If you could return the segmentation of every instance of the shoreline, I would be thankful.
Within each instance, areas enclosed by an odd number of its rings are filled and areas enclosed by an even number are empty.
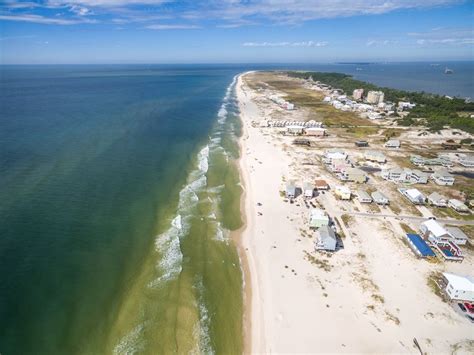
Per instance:
[[[251,264],[249,258],[249,250],[247,242],[245,238],[246,234],[250,231],[249,222],[250,212],[247,205],[249,201],[248,193],[249,183],[244,158],[244,142],[245,138],[248,134],[241,108],[242,103],[239,97],[243,85],[242,78],[253,71],[248,71],[238,75],[235,91],[239,108],[239,118],[241,122],[241,134],[238,138],[238,143],[240,155],[237,164],[240,180],[242,187],[242,191],[240,203],[240,210],[242,221],[242,227],[232,233],[232,239],[236,241],[238,252],[241,260],[241,264],[243,280],[243,303],[244,307],[243,318],[243,353],[248,354],[253,353],[252,319],[253,301]]]

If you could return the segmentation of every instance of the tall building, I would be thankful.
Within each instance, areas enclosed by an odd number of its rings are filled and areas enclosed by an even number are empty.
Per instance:
[[[383,102],[384,100],[384,93],[380,91],[369,91],[367,97],[367,102],[371,104],[378,104]]]
[[[361,89],[356,89],[354,90],[352,95],[354,100],[361,100],[364,92],[364,89],[360,88]]]

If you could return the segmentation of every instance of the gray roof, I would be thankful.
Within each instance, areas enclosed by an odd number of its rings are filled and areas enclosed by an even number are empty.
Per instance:
[[[372,193],[372,198],[375,200],[389,200],[384,194],[378,191],[376,191]]]
[[[323,241],[327,239],[335,241],[337,241],[336,235],[333,229],[330,227],[326,225],[321,227],[318,230],[320,240]]]
[[[467,240],[469,239],[468,236],[460,229],[461,228],[448,226],[444,228],[448,231],[448,233],[451,235],[456,239],[462,239]]]
[[[436,201],[443,200],[447,201],[447,198],[443,196],[436,192],[434,192],[428,196],[428,199],[432,201]]]
[[[359,189],[357,192],[358,197],[364,199],[371,199],[370,195],[364,190],[363,189]]]

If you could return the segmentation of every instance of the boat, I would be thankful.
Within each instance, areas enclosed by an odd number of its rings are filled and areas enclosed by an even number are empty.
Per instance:
[[[447,74],[453,74],[454,71],[453,70],[446,67],[444,73]]]

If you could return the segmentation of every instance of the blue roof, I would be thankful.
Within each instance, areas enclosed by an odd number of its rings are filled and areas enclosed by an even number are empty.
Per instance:
[[[413,244],[421,254],[424,257],[433,256],[434,258],[435,254],[432,250],[422,238],[417,234],[407,234],[407,237]]]

